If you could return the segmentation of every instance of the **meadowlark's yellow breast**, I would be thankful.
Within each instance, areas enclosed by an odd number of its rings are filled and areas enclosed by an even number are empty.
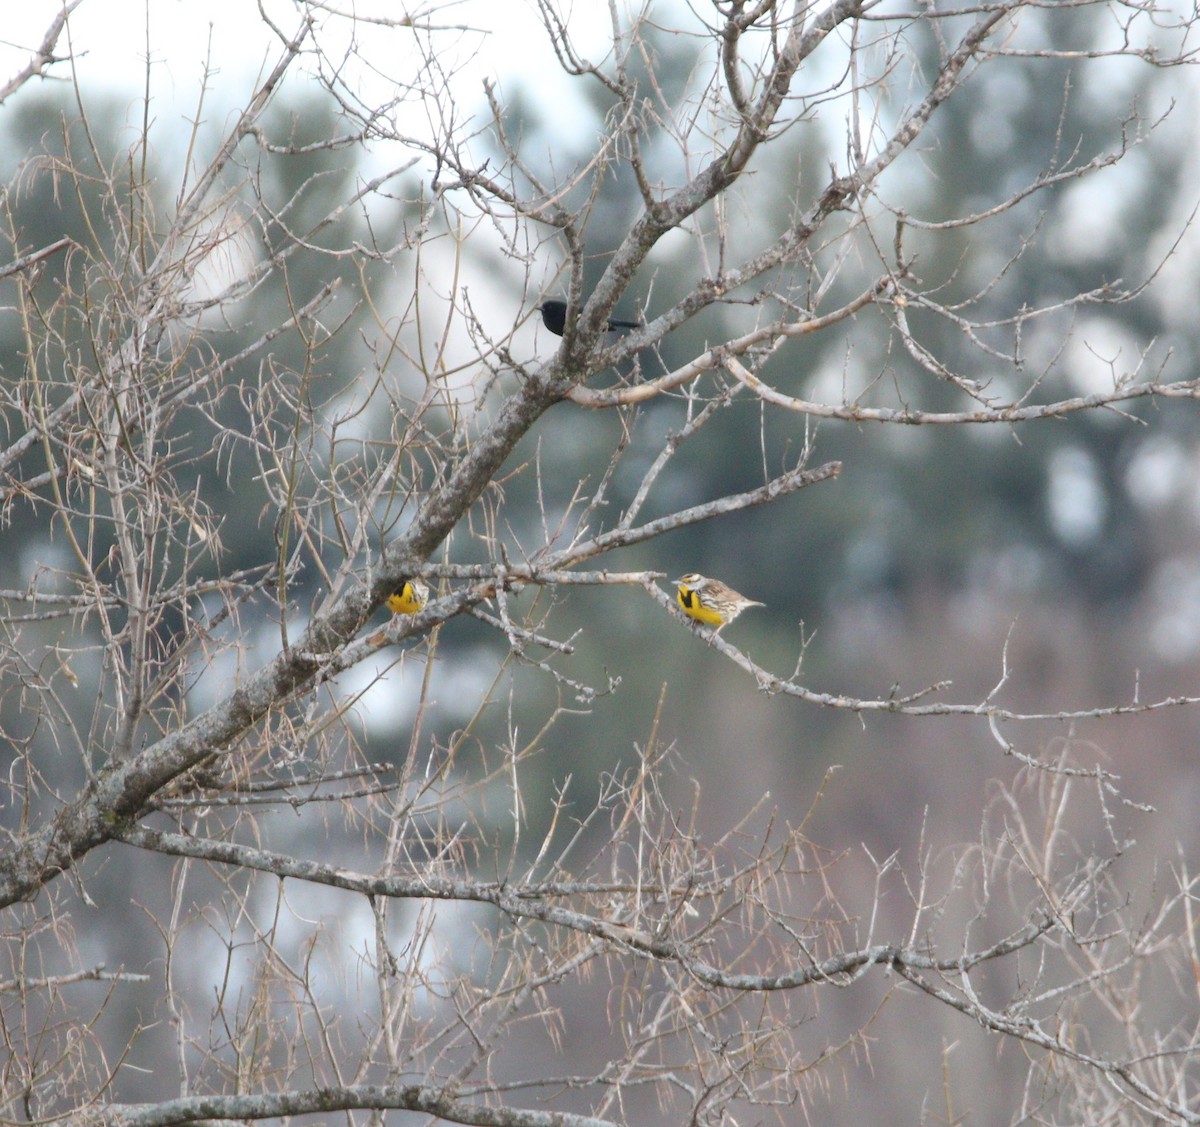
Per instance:
[[[699,593],[680,581],[677,591],[677,601],[679,605],[687,615],[696,620],[709,625],[720,626],[725,621],[719,612],[703,603]]]
[[[420,582],[406,581],[399,590],[388,597],[386,604],[393,613],[407,615],[415,614],[425,606],[428,598],[428,589]]]

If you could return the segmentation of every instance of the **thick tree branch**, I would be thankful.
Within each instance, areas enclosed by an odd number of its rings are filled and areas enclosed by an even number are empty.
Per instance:
[[[360,1110],[416,1112],[449,1122],[480,1127],[615,1127],[612,1121],[568,1113],[489,1106],[458,1099],[436,1088],[418,1085],[337,1085],[273,1093],[181,1097],[152,1104],[108,1105],[58,1122],[75,1127],[167,1127],[204,1121],[254,1121],[263,1119]]]
[[[81,4],[83,0],[66,0],[48,27],[38,48],[34,51],[27,64],[11,78],[0,86],[0,103],[2,103],[33,77],[44,77],[48,68],[56,63],[63,62],[66,58],[55,55],[55,48],[71,14]]]
[[[944,959],[923,949],[895,944],[877,944],[814,961],[805,949],[795,952],[799,966],[785,970],[751,974],[729,972],[699,956],[705,944],[659,934],[555,903],[562,893],[509,880],[494,883],[449,879],[425,873],[409,876],[363,874],[259,848],[142,828],[124,831],[118,836],[126,844],[158,853],[257,870],[284,879],[295,879],[372,897],[487,903],[510,918],[536,921],[616,943],[649,957],[681,964],[690,973],[713,987],[750,992],[790,991],[816,985],[840,985],[872,968],[903,965],[922,971],[959,974],[1026,948],[1058,924],[1053,915],[1044,915],[993,945]],[[680,896],[705,898],[692,873],[683,873],[677,889],[643,890],[646,896],[660,895],[666,903]],[[729,895],[730,888],[715,877],[708,878],[716,899]],[[611,885],[602,885],[596,892],[601,899],[611,898]]]

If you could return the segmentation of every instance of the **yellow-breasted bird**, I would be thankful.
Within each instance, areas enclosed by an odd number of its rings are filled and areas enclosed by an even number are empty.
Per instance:
[[[387,598],[386,605],[395,614],[409,615],[417,613],[424,608],[428,601],[430,592],[428,587],[421,579],[414,578],[403,581],[396,591]]]
[[[761,602],[747,598],[719,580],[706,577],[696,573],[689,573],[676,580],[678,604],[688,616],[704,624],[715,627],[717,632],[734,620],[741,612],[749,607],[766,605]]]

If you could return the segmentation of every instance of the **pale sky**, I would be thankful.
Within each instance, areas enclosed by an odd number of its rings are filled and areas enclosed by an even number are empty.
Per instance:
[[[155,111],[192,114],[206,66],[216,73],[212,85],[222,103],[237,103],[261,71],[279,56],[279,40],[264,24],[254,3],[238,0],[82,0],[59,43],[59,54],[73,53],[81,84],[138,100],[145,90],[147,55],[152,63],[150,78]],[[524,83],[549,84],[562,77],[557,67],[529,68],[530,42],[537,42],[539,59],[550,57],[533,0],[459,0],[434,12],[430,19],[446,29],[438,38],[439,61],[453,71],[457,96],[463,100],[481,90],[484,77],[501,81],[517,75]],[[380,28],[365,22],[359,25],[358,51],[365,61],[351,60],[356,81],[369,97],[372,82],[380,83],[382,102],[390,81],[410,76],[419,60],[410,30]],[[6,80],[26,63],[59,8],[59,0],[34,0],[21,4],[8,0],[0,43],[0,81]],[[608,30],[607,4],[585,2],[568,6],[570,25],[580,44],[603,52]],[[300,25],[299,6],[292,0],[262,0],[267,16],[290,37]],[[360,18],[379,11],[395,17],[404,11],[431,10],[428,4],[400,4],[392,0],[344,0]],[[346,21],[320,13],[326,21],[319,38],[328,51],[348,46]],[[57,80],[70,79],[71,67],[62,64],[51,71]]]

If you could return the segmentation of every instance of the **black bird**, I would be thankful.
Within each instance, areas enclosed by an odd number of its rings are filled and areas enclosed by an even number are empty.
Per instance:
[[[566,318],[567,304],[561,300],[550,299],[545,301],[538,307],[541,312],[543,322],[548,331],[554,335],[561,337],[564,333]],[[611,319],[607,323],[607,329],[611,331],[622,328],[634,329],[641,327],[641,322]]]

